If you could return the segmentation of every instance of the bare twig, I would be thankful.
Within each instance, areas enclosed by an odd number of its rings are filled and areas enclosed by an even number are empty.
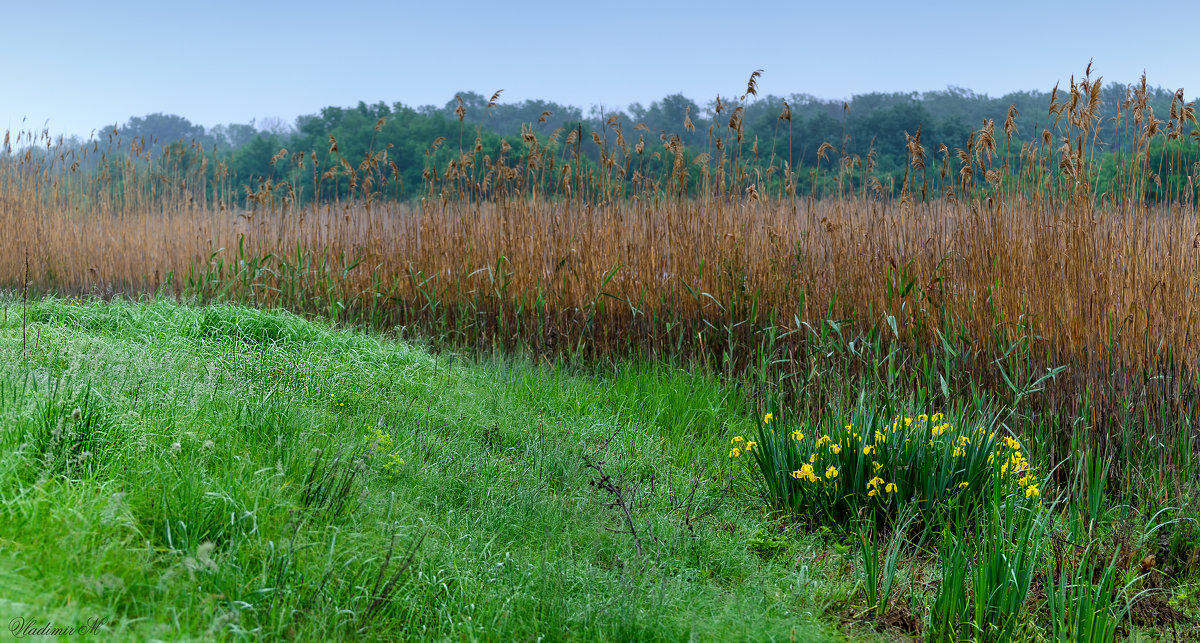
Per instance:
[[[598,478],[590,481],[590,485],[598,490],[607,492],[613,498],[606,506],[619,509],[623,515],[627,526],[627,530],[609,530],[618,533],[629,533],[633,538],[635,547],[639,556],[643,555],[642,539],[637,530],[632,513],[632,506],[637,494],[637,486],[619,481],[614,482],[611,476],[603,471],[604,461],[593,462],[589,457],[584,456],[585,466],[596,471]]]

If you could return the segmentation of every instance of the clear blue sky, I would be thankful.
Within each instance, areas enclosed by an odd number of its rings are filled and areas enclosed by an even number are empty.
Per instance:
[[[49,127],[53,133],[86,135],[98,126],[153,112],[176,113],[204,126],[277,116],[289,121],[327,105],[353,105],[360,100],[442,105],[458,91],[503,92],[502,101],[544,98],[587,108],[596,104],[616,109],[680,92],[704,104],[714,96],[741,94],[751,70],[762,68],[761,93],[807,93],[823,98],[843,98],[872,91],[928,91],[955,85],[996,96],[1013,90],[1046,89],[1081,72],[1091,57],[1105,81],[1134,82],[1145,69],[1151,84],[1200,92],[1200,9],[1194,3],[1058,2],[894,2],[882,1],[666,3],[624,1],[535,3],[495,1],[371,2],[216,2],[23,2],[5,5],[0,61],[0,129]]]

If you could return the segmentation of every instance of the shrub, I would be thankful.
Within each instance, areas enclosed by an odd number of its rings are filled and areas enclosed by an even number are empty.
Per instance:
[[[1018,440],[996,429],[969,422],[961,411],[953,422],[941,413],[927,414],[916,412],[887,416],[879,409],[859,403],[847,417],[828,416],[789,423],[773,421],[772,413],[766,416],[755,441],[737,435],[730,440],[729,458],[748,462],[767,501],[775,507],[811,517],[817,521],[841,524],[863,514],[881,520],[895,519],[900,503],[911,503],[923,516],[936,507],[949,507],[970,512],[1009,492],[1028,499],[1037,498],[1041,491]]]

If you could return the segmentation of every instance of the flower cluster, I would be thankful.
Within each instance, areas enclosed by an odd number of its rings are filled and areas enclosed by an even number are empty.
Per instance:
[[[763,478],[765,492],[774,505],[806,513],[823,514],[837,521],[856,514],[864,508],[893,516],[903,502],[911,502],[923,509],[961,497],[955,506],[969,506],[984,501],[991,489],[1037,499],[1040,493],[1035,471],[1023,453],[1020,440],[977,425],[953,422],[940,413],[886,416],[883,420],[871,409],[861,407],[843,420],[808,422],[790,426],[768,414],[764,417],[757,442],[739,435],[730,440],[729,458],[753,454],[751,465]]]
[[[896,484],[892,482],[885,482],[883,478],[877,476],[868,481],[867,486],[869,490],[868,497],[874,497],[882,493],[889,494],[894,494],[897,490]]]
[[[373,428],[367,436],[366,459],[372,459],[377,454],[387,453],[387,457],[382,466],[385,471],[392,475],[398,474],[405,461],[394,448],[394,442],[391,436],[377,428]]]
[[[730,444],[734,445],[729,451],[728,458],[737,458],[744,454],[750,454],[757,445],[756,441],[747,441],[740,435],[731,439]],[[769,420],[770,414],[767,415]]]

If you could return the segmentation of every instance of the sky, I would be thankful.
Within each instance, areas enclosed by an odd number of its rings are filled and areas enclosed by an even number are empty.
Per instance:
[[[669,3],[618,0],[544,3],[491,1],[373,2],[227,2],[45,2],[5,3],[0,52],[0,129],[49,130],[54,134],[89,136],[96,128],[153,112],[175,113],[204,126],[279,117],[288,122],[326,106],[376,102],[443,105],[460,91],[474,91],[487,97],[500,88],[505,103],[540,98],[583,107],[622,108],[681,92],[703,105],[717,95],[740,96],[752,71],[763,69],[759,93],[841,99],[874,91],[932,91],[956,85],[995,97],[1014,90],[1047,89],[1081,75],[1089,60],[1107,82],[1133,83],[1146,71],[1150,85],[1184,89],[1189,101],[1200,91],[1199,4],[1100,2],[877,2],[873,1]]]

